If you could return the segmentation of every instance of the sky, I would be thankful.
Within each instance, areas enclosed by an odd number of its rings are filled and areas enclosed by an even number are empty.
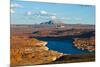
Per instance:
[[[10,8],[11,18],[11,24],[40,24],[42,22],[46,22],[50,20],[60,20],[67,24],[95,24],[95,6],[93,5],[83,5],[75,4],[71,4],[51,3],[41,2],[27,1],[15,0],[11,0]]]

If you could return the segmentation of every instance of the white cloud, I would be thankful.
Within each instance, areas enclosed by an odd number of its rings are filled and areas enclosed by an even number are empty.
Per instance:
[[[44,11],[38,11],[36,12],[30,11],[25,12],[27,13],[25,14],[30,15],[34,14],[35,15],[36,14],[38,16],[44,15],[48,15],[48,12]]]
[[[33,12],[29,11],[28,10],[27,15],[32,15],[32,13]]]
[[[63,17],[60,19],[65,20],[71,20],[71,18],[69,17]]]
[[[19,8],[24,7],[22,5],[15,3],[14,3],[10,5],[12,9],[13,8]]]
[[[58,17],[54,16],[50,16],[51,19],[56,19]]]
[[[41,14],[48,14],[48,12],[43,10],[44,11],[40,11]]]
[[[14,9],[12,8],[20,8],[24,6],[21,5],[16,3],[12,3],[10,6],[11,8],[10,9],[11,13],[15,13]]]

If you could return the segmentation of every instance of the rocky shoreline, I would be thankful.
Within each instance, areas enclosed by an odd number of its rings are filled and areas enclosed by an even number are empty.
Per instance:
[[[91,52],[95,51],[95,37],[93,36],[94,37],[86,38],[75,38],[73,43],[75,44],[73,45],[79,49],[83,50],[87,50]]]

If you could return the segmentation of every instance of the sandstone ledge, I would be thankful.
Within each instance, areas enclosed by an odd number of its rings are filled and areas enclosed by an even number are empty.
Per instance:
[[[47,43],[48,42],[40,41],[38,40],[33,38],[31,39],[26,38],[24,37],[25,38],[21,37],[17,36],[18,37],[13,36],[15,37],[11,37],[11,50],[10,51],[11,55],[10,53],[11,57],[10,55],[11,62],[11,66],[27,65],[31,65],[42,64],[49,63],[53,61],[54,61],[64,55],[62,54],[64,53],[60,53],[56,51],[50,50],[49,49],[49,48],[45,46]]]

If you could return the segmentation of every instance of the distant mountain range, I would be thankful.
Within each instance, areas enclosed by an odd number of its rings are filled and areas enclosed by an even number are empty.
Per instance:
[[[65,23],[63,21],[59,20],[51,20],[47,22],[43,22],[39,24],[46,25],[44,24],[49,25],[63,25]]]

